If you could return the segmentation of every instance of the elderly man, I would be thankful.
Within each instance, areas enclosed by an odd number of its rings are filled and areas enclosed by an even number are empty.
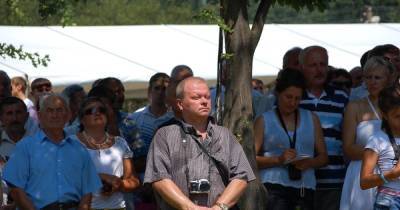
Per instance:
[[[209,88],[203,79],[196,77],[191,77],[182,81],[177,87],[176,93],[178,102],[178,106],[182,113],[182,122],[160,128],[156,133],[153,139],[148,156],[144,182],[152,184],[153,188],[157,193],[157,199],[161,209],[205,209],[226,210],[234,205],[244,191],[248,182],[255,179],[254,175],[242,148],[228,129],[215,125],[209,116],[211,107]]]
[[[26,137],[19,142],[9,160],[6,164],[4,170],[3,178],[11,188],[11,194],[20,209],[38,209],[51,210],[56,209],[60,210],[71,209],[90,210],[91,193],[95,192],[102,186],[93,163],[86,149],[81,145],[77,139],[65,136],[63,128],[68,119],[69,112],[65,100],[60,96],[52,94],[46,97],[42,97],[40,101],[40,108],[38,115],[42,130],[31,136]]]
[[[319,118],[323,131],[324,137],[327,147],[329,161],[327,166],[316,170],[317,186],[315,196],[315,209],[331,210],[335,210],[339,209],[341,190],[345,175],[346,169],[343,157],[341,131],[344,109],[348,101],[348,96],[344,91],[335,89],[326,85],[328,68],[328,54],[325,48],[318,46],[311,46],[302,50],[299,57],[302,72],[306,80],[306,92],[301,102],[300,107],[314,112]]]

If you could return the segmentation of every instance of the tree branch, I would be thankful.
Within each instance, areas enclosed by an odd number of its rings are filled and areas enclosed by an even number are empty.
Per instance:
[[[270,7],[272,3],[272,0],[261,0],[256,13],[253,24],[251,30],[251,47],[254,52],[261,36],[267,15]]]

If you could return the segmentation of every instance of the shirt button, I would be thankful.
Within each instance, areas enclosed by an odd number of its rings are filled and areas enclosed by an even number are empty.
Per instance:
[[[56,161],[61,162],[61,160],[59,159]]]

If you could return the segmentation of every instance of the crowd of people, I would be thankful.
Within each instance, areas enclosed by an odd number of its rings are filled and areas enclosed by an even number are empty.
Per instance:
[[[88,92],[79,84],[69,85],[60,93],[54,93],[51,81],[45,78],[37,78],[29,84],[23,77],[9,78],[6,72],[0,71],[0,128],[1,209],[32,209],[57,210],[72,209],[119,210],[191,209],[195,210],[210,209],[217,210],[238,209],[237,203],[249,183],[255,180],[257,174],[267,191],[266,204],[258,209],[277,210],[345,210],[400,209],[400,167],[397,163],[400,156],[400,86],[400,48],[390,44],[376,46],[362,55],[359,67],[355,67],[350,71],[329,66],[328,50],[320,46],[294,47],[283,56],[283,65],[275,81],[267,91],[262,81],[255,78],[251,81],[254,123],[254,139],[258,171],[253,171],[242,148],[231,131],[217,124],[214,117],[217,111],[216,96],[220,95],[219,101],[223,105],[229,61],[224,62],[219,94],[216,88],[209,88],[205,80],[196,76],[190,66],[178,65],[169,74],[157,73],[150,78],[147,91],[148,105],[131,113],[123,112],[122,107],[125,100],[124,85],[119,79],[112,77],[97,79]]]

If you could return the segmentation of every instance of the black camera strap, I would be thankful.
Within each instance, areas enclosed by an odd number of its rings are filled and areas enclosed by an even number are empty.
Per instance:
[[[199,147],[202,151],[204,153],[208,156],[211,161],[212,159],[212,161],[216,167],[220,175],[222,180],[225,187],[229,184],[229,173],[228,168],[225,167],[222,162],[213,157],[203,145],[197,140],[193,138],[193,140]],[[192,138],[185,133],[182,127],[180,127],[180,131],[181,139],[192,139]],[[233,210],[240,210],[237,204],[236,204],[229,209]],[[182,126],[184,125],[179,125]]]
[[[387,129],[386,127],[386,131],[390,141],[393,149],[394,151],[395,156],[394,160],[398,161],[400,156],[400,151],[399,146],[398,146],[392,133],[390,128],[388,127]]]
[[[293,136],[293,138],[290,136],[286,126],[285,122],[284,122],[280,112],[279,107],[276,107],[276,112],[278,116],[280,122],[288,137],[290,143],[290,147],[293,148],[295,148],[297,135],[297,125],[298,115],[298,111],[296,108],[295,113],[295,126]]]
[[[192,140],[195,142],[197,142],[196,143],[202,151],[204,153],[210,158],[215,165],[223,181],[225,186],[227,186],[229,183],[228,172],[221,162],[214,158],[200,142],[195,139]],[[180,132],[182,140],[183,139],[192,139],[191,137],[186,137],[186,133],[184,132],[182,128],[180,128]]]

